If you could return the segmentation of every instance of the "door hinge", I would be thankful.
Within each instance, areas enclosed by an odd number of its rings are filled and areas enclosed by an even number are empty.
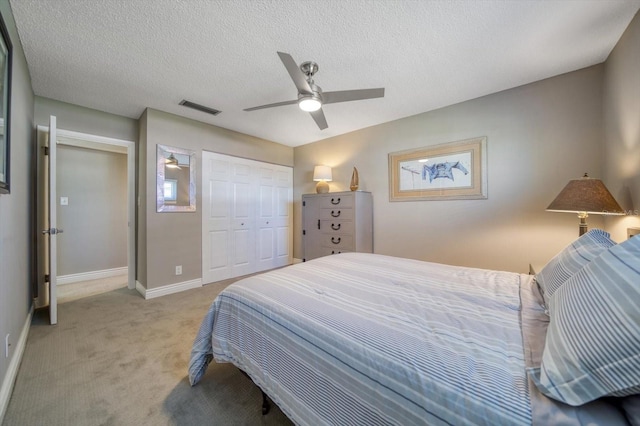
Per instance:
[[[49,148],[48,146],[44,146],[43,149],[44,149],[44,153],[45,157],[47,155],[49,155]]]
[[[306,201],[303,201],[302,204],[303,207],[306,206]]]
[[[50,282],[50,276],[49,274],[45,274],[44,277],[44,282],[46,283]]]
[[[306,235],[306,230],[302,230],[302,235]]]

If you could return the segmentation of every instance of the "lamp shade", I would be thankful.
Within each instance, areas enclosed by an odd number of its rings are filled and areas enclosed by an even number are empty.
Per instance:
[[[326,166],[319,165],[314,167],[313,180],[319,182],[316,186],[316,193],[329,193],[329,186],[327,182],[332,180],[332,171],[330,167]]]
[[[591,178],[585,173],[584,178],[571,180],[545,210],[557,212],[574,212],[592,214],[625,215],[626,214],[605,186],[601,180]]]
[[[319,165],[320,166],[315,166],[314,170],[313,179],[315,181],[331,181],[332,179],[332,170],[329,166],[325,166]]]

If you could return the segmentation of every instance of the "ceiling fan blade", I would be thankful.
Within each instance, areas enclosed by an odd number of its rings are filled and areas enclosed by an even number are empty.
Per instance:
[[[289,105],[298,103],[298,100],[292,100],[290,101],[286,101],[269,104],[265,105],[248,108],[243,110],[244,111],[253,111],[261,109],[269,108],[274,107]]]
[[[277,52],[280,58],[292,79],[299,93],[312,93],[312,89],[306,79],[306,76],[302,72],[291,55],[281,52]]]
[[[323,104],[335,103],[352,101],[361,100],[384,97],[385,88],[377,88],[373,89],[349,90],[344,91],[322,92]]]
[[[316,123],[320,129],[321,130],[328,128],[328,125],[322,109],[322,108],[318,109],[318,110],[310,112],[311,115]]]

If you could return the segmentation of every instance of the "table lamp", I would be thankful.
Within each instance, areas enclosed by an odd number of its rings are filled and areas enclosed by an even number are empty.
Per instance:
[[[587,224],[586,219],[589,214],[616,215],[622,215],[626,214],[605,186],[601,180],[590,178],[586,174],[580,179],[572,179],[546,209],[547,211],[558,212],[566,212],[577,213],[580,220],[579,231],[580,236],[587,232]]]
[[[316,186],[316,193],[329,193],[329,186],[327,182],[332,180],[332,169],[328,166],[319,165],[314,167],[313,180],[318,182]]]

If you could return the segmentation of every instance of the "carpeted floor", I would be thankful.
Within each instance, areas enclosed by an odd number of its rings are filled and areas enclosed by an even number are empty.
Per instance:
[[[58,307],[58,326],[48,325],[47,311],[35,313],[13,393],[2,426],[27,425],[292,425],[273,402],[271,412],[263,417],[261,413],[262,396],[258,388],[231,364],[211,363],[205,376],[197,386],[190,387],[187,376],[187,367],[192,343],[200,323],[213,299],[229,283],[228,281],[146,301],[135,290],[121,289],[63,304]]]

